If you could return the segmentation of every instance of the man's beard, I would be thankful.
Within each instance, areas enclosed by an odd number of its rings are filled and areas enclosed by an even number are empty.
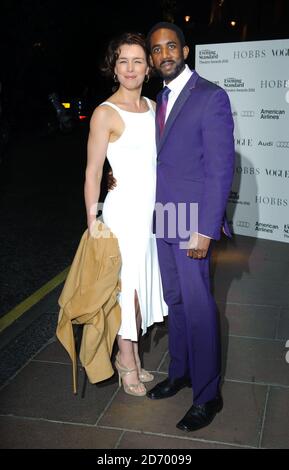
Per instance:
[[[176,63],[176,67],[171,72],[167,73],[168,74],[163,73],[161,68],[158,70],[157,71],[162,78],[162,79],[171,81],[177,77],[183,70],[185,67],[185,62],[183,58],[182,58],[179,63]]]

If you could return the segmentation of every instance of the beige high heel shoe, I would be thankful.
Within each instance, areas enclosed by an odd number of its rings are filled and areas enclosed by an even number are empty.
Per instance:
[[[149,372],[141,367],[141,363],[139,361],[139,363],[137,362],[138,375],[141,382],[145,383],[150,382],[154,380],[154,375]]]
[[[146,394],[146,390],[145,386],[140,382],[136,384],[126,384],[123,380],[124,377],[129,375],[134,372],[138,372],[136,368],[130,369],[125,367],[119,363],[118,353],[115,362],[115,366],[117,370],[119,378],[119,387],[121,387],[121,383],[122,383],[125,393],[135,396],[145,396]],[[140,384],[142,384],[144,388],[144,390],[138,390],[138,388]]]

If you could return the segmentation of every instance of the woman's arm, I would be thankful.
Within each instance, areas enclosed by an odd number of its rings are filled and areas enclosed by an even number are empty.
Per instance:
[[[109,120],[110,110],[102,106],[95,109],[90,122],[90,129],[87,147],[87,163],[85,177],[84,193],[87,216],[87,224],[90,232],[97,213],[97,208],[100,192],[100,188],[105,158],[111,130],[110,129]]]

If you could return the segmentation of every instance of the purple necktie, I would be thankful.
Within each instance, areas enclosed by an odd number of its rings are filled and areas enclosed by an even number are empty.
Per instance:
[[[160,136],[162,135],[165,124],[166,111],[167,107],[168,100],[168,96],[171,90],[167,87],[165,86],[162,91],[158,94],[157,99],[157,104],[156,115],[159,128]]]

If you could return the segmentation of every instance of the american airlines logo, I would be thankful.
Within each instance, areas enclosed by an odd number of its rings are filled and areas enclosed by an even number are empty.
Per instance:
[[[276,144],[277,147],[280,148],[289,148],[289,141],[277,141]]]
[[[260,119],[267,119],[273,120],[271,119],[277,120],[281,119],[279,118],[285,116],[285,110],[283,109],[261,109],[260,114]]]
[[[255,116],[255,112],[250,110],[244,110],[246,111],[242,111],[241,114],[242,117],[253,117]]]

